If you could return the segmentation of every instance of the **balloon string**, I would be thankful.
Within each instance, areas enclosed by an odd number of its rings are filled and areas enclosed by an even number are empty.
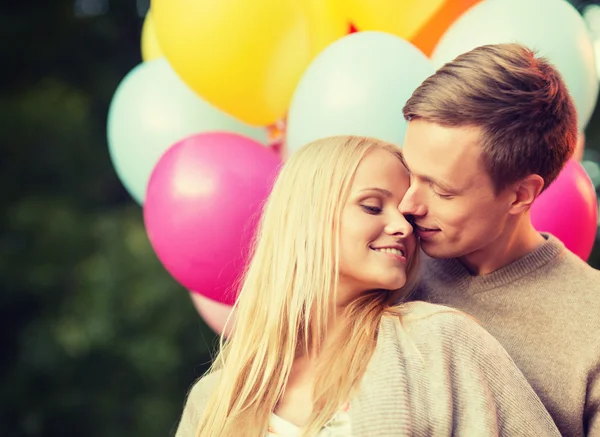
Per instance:
[[[283,118],[268,126],[267,127],[268,142],[269,142],[268,146],[279,155],[282,156],[284,149],[285,144],[286,124],[286,120],[287,119]]]

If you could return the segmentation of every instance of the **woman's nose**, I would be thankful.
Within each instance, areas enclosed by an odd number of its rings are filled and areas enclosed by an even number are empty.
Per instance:
[[[413,226],[406,218],[402,213],[396,213],[393,220],[389,222],[384,231],[390,235],[396,235],[401,236],[405,238],[409,236],[413,233]]]

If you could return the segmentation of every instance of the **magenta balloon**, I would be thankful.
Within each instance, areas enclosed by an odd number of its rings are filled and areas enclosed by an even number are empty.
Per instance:
[[[532,223],[538,231],[551,233],[564,243],[567,248],[584,260],[588,259],[594,244],[597,228],[598,208],[596,195],[594,187],[584,168],[576,160],[570,160],[554,182],[542,193],[532,206],[531,213]]]
[[[233,133],[201,133],[187,138],[174,144],[160,159],[153,171],[149,181],[144,209],[144,218],[147,234],[158,258],[169,273],[186,288],[194,290],[215,301],[231,305],[235,300],[235,288],[246,263],[262,205],[268,196],[280,165],[280,159],[274,152],[251,139]]]

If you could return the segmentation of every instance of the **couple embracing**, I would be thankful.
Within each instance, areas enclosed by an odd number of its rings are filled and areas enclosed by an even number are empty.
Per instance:
[[[578,137],[576,109],[556,68],[517,43],[481,46],[443,66],[417,88],[402,110],[409,125],[402,149],[376,139],[350,136],[320,139],[302,148],[286,160],[264,209],[251,261],[243,279],[235,309],[235,324],[208,374],[195,383],[188,396],[176,436],[482,436],[600,436],[600,274],[563,246],[554,236],[537,232],[530,221],[530,205],[554,180],[573,153]]]

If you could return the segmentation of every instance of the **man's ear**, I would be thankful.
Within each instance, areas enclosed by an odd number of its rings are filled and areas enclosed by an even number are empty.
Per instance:
[[[532,174],[515,183],[512,188],[514,196],[509,212],[512,214],[518,214],[528,210],[544,188],[544,181],[542,177],[536,174]]]

